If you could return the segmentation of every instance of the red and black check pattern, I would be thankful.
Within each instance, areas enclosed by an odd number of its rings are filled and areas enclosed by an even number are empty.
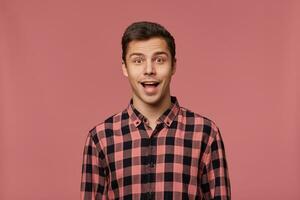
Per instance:
[[[207,118],[179,106],[176,97],[171,97],[172,104],[170,108],[166,110],[158,120],[155,130],[151,129],[146,118],[133,107],[132,100],[128,106],[124,111],[109,118],[96,126],[89,132],[84,149],[81,185],[81,200],[104,199],[188,199],[226,200],[231,198],[230,184],[224,146],[219,130],[215,123]]]

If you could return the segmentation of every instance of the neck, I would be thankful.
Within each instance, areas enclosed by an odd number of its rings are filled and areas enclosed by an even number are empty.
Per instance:
[[[151,122],[156,122],[157,119],[162,115],[165,110],[169,108],[171,104],[171,97],[170,95],[166,95],[163,99],[158,102],[154,104],[148,104],[142,101],[138,98],[134,96],[133,97],[133,104],[136,109],[142,114]]]

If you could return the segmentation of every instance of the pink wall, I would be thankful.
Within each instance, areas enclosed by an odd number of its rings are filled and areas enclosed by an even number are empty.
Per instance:
[[[111,114],[120,111],[129,103],[130,89],[125,78],[121,74],[121,50],[120,41],[124,28],[133,21],[142,20],[157,21],[164,25],[174,34],[177,43],[178,61],[178,69],[173,81],[173,95],[177,96],[180,104],[213,119],[220,127],[225,143],[231,176],[233,199],[242,200],[265,200],[300,199],[299,181],[300,175],[300,125],[299,91],[300,41],[300,1],[267,0],[247,1],[185,1],[174,2],[150,1],[142,3],[136,0],[129,4],[125,1],[76,1],[0,0],[0,166],[0,200],[65,199],[79,199],[79,194],[82,153],[84,143],[88,130]]]

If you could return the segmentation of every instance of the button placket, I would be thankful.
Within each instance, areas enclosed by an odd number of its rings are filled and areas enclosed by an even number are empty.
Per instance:
[[[154,154],[154,143],[155,137],[154,139],[153,135],[149,138],[148,155],[148,179],[149,189],[147,195],[147,199],[153,199],[153,186],[154,188],[153,182],[155,178],[154,172]]]
[[[150,163],[149,161],[149,165],[152,169],[154,166],[154,152],[153,147],[154,149],[153,144],[153,140],[156,138],[152,137],[150,138],[150,142],[149,151],[150,151],[149,155],[149,159]]]

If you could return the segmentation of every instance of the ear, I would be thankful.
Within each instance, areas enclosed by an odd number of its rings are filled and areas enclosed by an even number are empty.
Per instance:
[[[174,75],[176,71],[177,66],[176,63],[177,63],[175,58],[172,68],[172,75]]]
[[[126,77],[128,77],[128,73],[126,65],[124,61],[122,59],[122,67],[123,75]]]

